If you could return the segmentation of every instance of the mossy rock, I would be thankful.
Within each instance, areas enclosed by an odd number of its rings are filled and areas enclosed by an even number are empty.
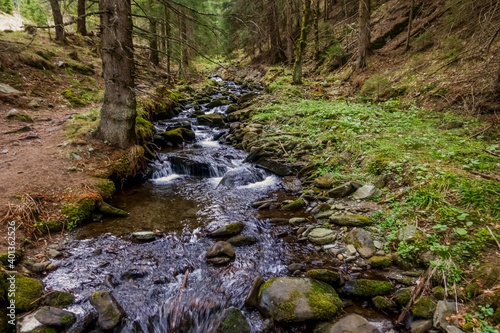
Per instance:
[[[371,267],[376,268],[386,268],[392,265],[392,258],[388,256],[374,256],[369,259],[369,264],[370,262]]]
[[[13,110],[7,114],[7,119],[12,120],[16,120],[26,122],[30,122],[30,123],[34,122],[33,118],[27,113],[23,111],[21,111]]]
[[[83,64],[74,62],[69,62],[71,63],[67,63],[64,67],[70,68],[74,71],[81,74],[90,76],[95,74],[95,71],[91,67],[84,65]]]
[[[54,66],[46,60],[40,56],[36,54],[27,53],[23,53],[18,55],[19,59],[19,61],[31,67],[42,70],[53,70]]]
[[[340,274],[338,272],[326,269],[313,269],[306,272],[306,276],[313,279],[324,282],[330,285],[334,285],[339,279],[340,278]]]
[[[49,220],[51,221],[40,222],[36,224],[37,227],[39,231],[43,233],[46,232],[57,232],[62,230],[64,226],[64,222],[57,220]]]
[[[214,114],[209,114],[201,115],[197,117],[199,124],[203,125],[214,126],[225,127],[225,123],[222,117],[219,113],[212,113]]]
[[[96,204],[99,198],[91,197],[84,197],[75,202],[63,204],[62,209],[62,213],[66,215],[69,221],[77,225],[89,220],[96,207]]]
[[[354,282],[352,291],[355,296],[364,297],[368,297],[372,298],[376,296],[382,296],[390,294],[394,291],[394,287],[392,283],[388,281],[384,281],[364,279],[359,279]]]
[[[410,301],[412,296],[412,289],[410,288],[404,288],[397,290],[394,294],[394,299],[396,302],[397,303],[402,306],[406,306]]]
[[[51,61],[52,59],[55,55],[56,54],[48,50],[38,50],[34,52],[39,56],[48,61]]]
[[[44,287],[42,281],[32,278],[26,277],[20,274],[16,274],[16,309],[23,311],[29,311],[37,307],[37,306],[40,301],[35,301],[40,298],[43,294]]]
[[[431,296],[422,296],[412,307],[412,312],[415,316],[423,318],[432,318],[436,309],[437,304],[433,299]]]
[[[53,328],[55,327],[45,326],[43,326],[36,328],[28,333],[58,333],[57,329]]]
[[[62,308],[62,307],[66,307],[72,305],[74,302],[74,298],[73,294],[61,291],[54,291],[46,296],[44,299],[43,303],[48,306]]]
[[[383,296],[377,296],[373,298],[372,301],[376,308],[380,309],[381,310],[385,310],[396,307],[396,303],[388,298]]]
[[[219,329],[218,328],[218,333],[250,333],[251,329],[245,317],[239,309],[233,308],[229,308],[231,309],[226,310],[224,315],[224,319]]]
[[[66,90],[64,90],[61,94],[72,106],[76,107],[80,106],[84,106],[87,104],[79,98],[74,94],[74,92],[69,89]]]
[[[164,139],[164,140],[169,142],[173,144],[174,145],[181,145],[186,141],[190,141],[194,140],[195,136],[195,134],[192,130],[181,127],[174,129],[161,133],[160,134]]]
[[[446,295],[445,290],[444,288],[440,286],[437,286],[432,289],[432,293],[435,299],[440,300],[444,300],[444,299]]]
[[[10,265],[9,258],[9,253],[7,252],[5,253],[1,253],[0,256],[0,263],[6,267]],[[22,252],[18,250],[13,253],[14,255],[14,264],[16,264],[22,257]]]
[[[305,201],[302,199],[300,198],[288,204],[284,205],[281,209],[285,211],[294,211],[299,210],[305,207],[306,205]]]
[[[113,181],[109,179],[103,178],[95,178],[96,183],[95,187],[103,199],[109,199],[114,195],[116,191],[116,187]]]
[[[380,74],[375,74],[365,81],[360,91],[359,96],[365,99],[374,100],[383,100],[387,99],[392,96],[393,91],[392,84],[387,78]]]
[[[371,225],[373,223],[370,218],[365,216],[359,215],[334,215],[330,216],[329,221],[334,224],[341,226],[357,226],[362,227]]]
[[[323,175],[325,176],[321,176],[315,179],[313,182],[314,185],[321,189],[329,189],[333,186],[334,180],[332,176],[333,175]]]
[[[152,141],[153,138],[156,131],[154,125],[149,121],[138,115],[136,118],[135,132],[137,139],[140,144],[143,144]]]

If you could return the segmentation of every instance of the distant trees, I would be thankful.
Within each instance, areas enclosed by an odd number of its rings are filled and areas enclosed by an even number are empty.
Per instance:
[[[371,7],[370,0],[359,0],[359,11],[358,15],[359,19],[359,26],[358,47],[357,68],[362,68],[366,66],[366,59],[369,54],[371,50],[370,37],[370,21]]]

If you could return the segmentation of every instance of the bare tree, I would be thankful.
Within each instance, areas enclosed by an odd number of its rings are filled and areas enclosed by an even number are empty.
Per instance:
[[[105,81],[105,92],[98,132],[99,137],[120,148],[128,148],[136,143],[135,126],[136,112],[136,100],[134,88],[134,61],[132,35],[131,0],[100,0],[99,4],[101,24],[101,35],[103,76]]]
[[[55,28],[56,34],[55,40],[58,41],[65,42],[65,36],[63,18],[61,12],[60,6],[58,0],[50,0],[51,9],[53,14]]]
[[[296,57],[293,70],[293,84],[302,84],[302,68],[304,51],[307,46],[307,37],[309,30],[309,21],[311,9],[311,0],[304,0],[304,7],[300,38],[297,44],[297,48]]]
[[[78,17],[77,22],[77,33],[82,34],[80,35],[85,36],[87,35],[86,24],[86,16],[85,18],[86,10],[86,0],[78,0],[77,7],[77,13]]]
[[[359,0],[359,28],[358,45],[358,49],[357,68],[364,68],[366,65],[366,57],[370,54],[371,50],[370,43],[370,17],[371,9],[370,0]]]

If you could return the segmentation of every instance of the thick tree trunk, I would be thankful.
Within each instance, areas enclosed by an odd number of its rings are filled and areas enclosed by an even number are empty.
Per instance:
[[[187,26],[186,19],[183,14],[182,16],[181,14],[180,21],[180,33],[182,46],[181,44],[182,55],[181,58],[183,66],[187,67],[189,64],[189,57],[187,45]]]
[[[155,66],[159,66],[159,61],[158,44],[157,31],[157,27],[156,20],[150,17],[149,22],[149,29],[150,35],[149,44],[150,52],[149,57],[149,61]]]
[[[50,3],[53,15],[55,28],[56,35],[55,40],[58,41],[64,42],[65,40],[65,35],[64,31],[63,18],[61,13],[60,6],[58,0],[50,0]]]
[[[86,0],[78,0],[77,9],[78,20],[77,21],[77,33],[82,34],[80,35],[85,36],[87,35],[86,24],[86,19],[84,16],[86,13]]]
[[[113,145],[124,149],[136,144],[135,126],[136,112],[136,103],[134,83],[134,65],[132,35],[131,0],[99,0],[99,10],[104,13],[100,15],[101,23],[101,35],[103,75],[105,82],[105,92],[98,132],[99,137]]]
[[[271,63],[276,64],[280,63],[284,61],[286,57],[284,52],[282,43],[280,35],[278,20],[278,10],[277,5],[275,0],[272,0],[270,4],[269,4],[271,12],[270,11],[269,24],[270,45]]]
[[[310,10],[311,4],[311,0],[304,0],[304,9],[301,30],[300,38],[297,44],[297,48],[296,57],[293,70],[293,84],[302,84],[302,67],[304,51],[307,46],[307,37],[309,30],[309,20],[311,9]]]
[[[359,0],[359,28],[358,45],[358,49],[357,68],[364,68],[366,65],[366,59],[369,54],[371,50],[370,45],[370,15],[371,11],[370,4],[370,0]]]
[[[293,30],[292,7],[291,0],[287,0],[285,5],[286,21],[286,50],[287,62],[290,67],[293,63],[294,54],[293,31]]]

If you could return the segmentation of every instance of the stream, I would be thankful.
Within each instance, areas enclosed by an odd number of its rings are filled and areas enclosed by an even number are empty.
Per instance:
[[[292,263],[307,263],[309,268],[338,268],[334,257],[319,251],[310,243],[298,243],[296,234],[289,225],[282,226],[269,223],[272,218],[308,217],[307,213],[295,213],[276,210],[257,210],[251,206],[253,201],[272,199],[279,201],[296,198],[299,194],[286,191],[280,178],[243,161],[247,154],[228,145],[221,144],[216,138],[221,135],[221,129],[199,125],[192,115],[196,110],[188,104],[176,118],[155,122],[159,132],[181,123],[195,131],[196,140],[179,148],[164,148],[149,166],[149,178],[138,187],[124,190],[114,198],[112,204],[129,212],[129,217],[87,224],[68,235],[64,245],[65,258],[55,261],[59,268],[44,278],[46,290],[62,290],[74,293],[76,303],[67,309],[78,315],[78,326],[90,321],[89,330],[95,326],[94,309],[87,301],[94,291],[109,290],[127,313],[117,332],[170,332],[172,325],[176,327],[175,332],[211,332],[219,326],[223,310],[232,307],[241,309],[254,332],[263,332],[270,323],[258,311],[244,307],[244,301],[255,277],[260,274],[266,281],[270,277],[291,275],[286,267]],[[235,247],[236,259],[227,266],[215,266],[206,262],[205,253],[217,241],[207,236],[209,232],[226,224],[240,221],[245,223],[242,235],[255,236],[259,241],[253,245]],[[361,303],[349,301],[343,311],[360,313],[365,317],[387,322],[389,318]],[[234,83],[213,78],[226,93],[222,95],[219,90],[210,99],[228,98],[228,93],[237,96],[250,92]],[[130,234],[140,231],[155,231],[157,235],[153,242],[136,242]],[[297,332],[309,332],[312,326],[298,324],[276,328],[270,331]],[[207,103],[200,105],[205,114],[226,112],[228,105],[207,108]],[[187,271],[186,289],[180,293]]]

